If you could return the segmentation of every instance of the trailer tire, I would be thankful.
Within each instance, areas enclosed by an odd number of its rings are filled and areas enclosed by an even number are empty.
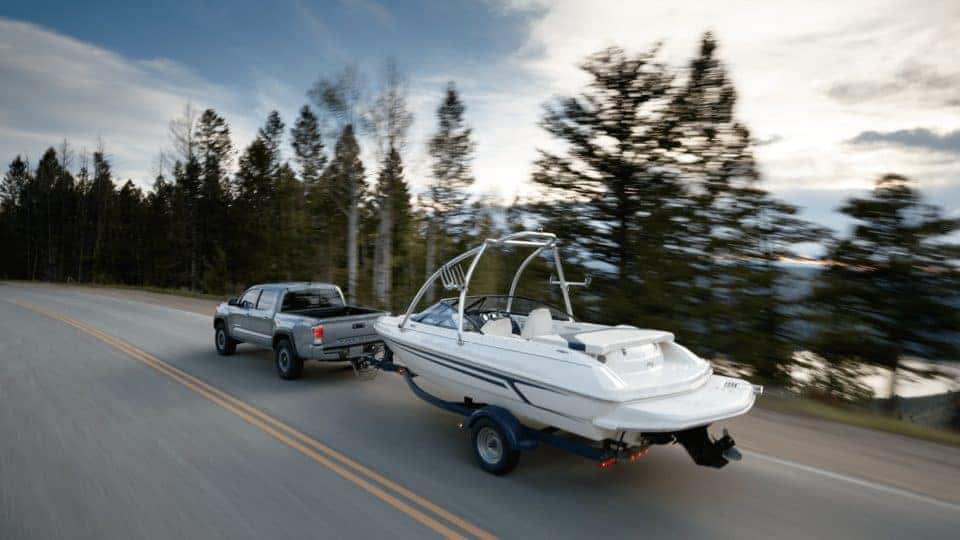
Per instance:
[[[239,342],[230,337],[223,322],[218,322],[215,326],[215,346],[218,353],[223,356],[231,355],[235,353],[236,347]]]
[[[275,362],[278,373],[280,377],[286,380],[294,380],[301,377],[303,368],[303,359],[297,356],[296,352],[290,342],[286,337],[279,340],[275,349]]]
[[[481,418],[473,425],[472,434],[473,451],[478,463],[483,470],[494,475],[504,475],[513,470],[518,464],[521,452],[513,446],[503,428],[495,422],[487,418]]]

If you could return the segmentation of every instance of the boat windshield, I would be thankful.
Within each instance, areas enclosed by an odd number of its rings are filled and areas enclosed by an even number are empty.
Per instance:
[[[447,299],[434,304],[418,314],[413,316],[412,319],[421,323],[456,330],[457,328],[458,312],[456,299],[452,299],[452,303]],[[469,317],[465,317],[464,326],[464,331],[476,331],[476,327]]]
[[[572,322],[573,318],[557,307],[532,299],[520,296],[513,296],[511,302],[511,297],[507,295],[484,295],[480,296],[467,296],[463,310],[466,315],[475,315],[487,313],[496,313],[522,316],[526,316],[535,309],[542,308],[548,309],[553,320]],[[459,297],[452,297],[441,300],[438,304],[446,304],[456,314],[459,302]]]

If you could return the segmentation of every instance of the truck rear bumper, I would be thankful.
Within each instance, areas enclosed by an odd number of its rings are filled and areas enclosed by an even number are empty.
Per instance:
[[[376,348],[382,344],[382,341],[377,340],[348,346],[332,347],[325,347],[322,345],[311,345],[307,351],[298,351],[301,357],[305,359],[334,362],[339,361],[347,361],[361,357],[365,354],[372,354]]]

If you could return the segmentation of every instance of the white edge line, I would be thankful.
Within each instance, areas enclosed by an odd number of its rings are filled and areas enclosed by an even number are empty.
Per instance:
[[[742,448],[741,452],[745,455],[815,474],[883,492],[897,495],[919,501],[946,507],[955,510],[960,510],[960,505],[907,490],[839,473],[771,456]]]

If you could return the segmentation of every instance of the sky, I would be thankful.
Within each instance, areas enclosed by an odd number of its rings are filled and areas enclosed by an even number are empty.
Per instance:
[[[551,147],[551,140],[538,124],[544,102],[580,91],[587,80],[577,66],[587,55],[614,44],[639,53],[661,42],[661,59],[680,68],[688,63],[704,31],[713,31],[739,94],[737,116],[752,129],[766,189],[804,209],[802,216],[841,231],[848,224],[834,211],[846,197],[863,194],[880,174],[895,172],[911,177],[929,200],[960,217],[960,2],[955,0],[777,1],[762,2],[518,0],[463,1],[301,0],[210,2],[156,1],[144,6],[134,2],[63,2],[6,0],[0,7],[0,160],[23,154],[35,161],[47,147],[67,138],[75,149],[93,149],[102,140],[118,177],[150,186],[160,150],[169,148],[167,125],[189,103],[200,109],[212,107],[229,119],[237,146],[247,145],[270,110],[277,109],[289,126],[314,82],[354,63],[372,84],[387,58],[393,58],[408,76],[410,105],[415,117],[406,154],[408,179],[417,188],[429,180],[425,141],[436,125],[435,113],[447,81],[453,80],[462,94],[477,143],[475,191],[502,201],[537,196],[529,177],[537,148]]]

